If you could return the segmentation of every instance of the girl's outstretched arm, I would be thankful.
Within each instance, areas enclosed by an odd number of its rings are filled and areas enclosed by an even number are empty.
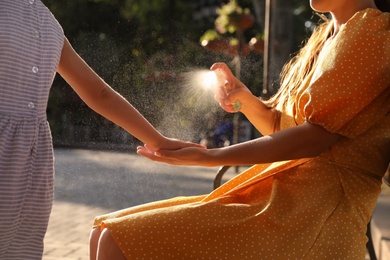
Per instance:
[[[155,149],[176,149],[188,146],[199,146],[199,145],[174,139],[167,138],[161,134],[124,98],[109,86],[102,78],[98,76],[76,52],[72,47],[68,40],[65,38],[59,66],[57,71],[67,82],[87,105],[96,112],[120,126],[141,141],[149,145]]]

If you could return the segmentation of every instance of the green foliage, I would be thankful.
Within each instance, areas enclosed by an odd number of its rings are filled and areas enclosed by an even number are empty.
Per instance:
[[[231,33],[231,34],[235,33],[238,29],[238,25],[242,16],[250,14],[250,12],[249,8],[243,8],[239,6],[236,0],[231,0],[231,1],[219,8],[217,10],[218,16],[215,22],[215,25],[218,32],[222,34],[227,33]]]
[[[205,40],[208,41],[217,40],[215,39],[220,39],[221,37],[221,35],[214,29],[210,29],[208,30],[201,36],[200,41],[201,42]]]

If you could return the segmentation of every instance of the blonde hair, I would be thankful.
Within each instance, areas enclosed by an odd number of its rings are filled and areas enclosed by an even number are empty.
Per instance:
[[[265,102],[270,108],[277,108],[279,111],[295,101],[297,92],[302,83],[312,70],[322,48],[323,48],[326,41],[331,35],[333,31],[333,23],[323,15],[320,15],[323,21],[321,24],[316,27],[311,36],[307,41],[303,48],[284,66],[280,75],[281,81],[280,89],[275,95]]]

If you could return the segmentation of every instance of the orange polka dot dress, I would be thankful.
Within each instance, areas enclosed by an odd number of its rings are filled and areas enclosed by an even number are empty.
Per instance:
[[[97,217],[94,222],[94,227],[108,228],[119,246],[128,259],[354,259],[365,259],[366,227],[380,192],[381,179],[390,160],[390,15],[374,9],[367,9],[357,13],[344,25],[336,36],[324,49],[312,74],[302,85],[295,103],[289,110],[283,112],[281,120],[282,128],[292,127],[305,121],[320,125],[330,131],[344,135],[340,141],[318,157],[260,165],[256,165],[238,175],[208,195],[189,197],[180,197],[133,207]]]

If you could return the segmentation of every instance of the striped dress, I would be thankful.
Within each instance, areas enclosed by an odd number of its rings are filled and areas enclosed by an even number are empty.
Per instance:
[[[54,174],[53,153],[50,129],[46,117],[46,110],[49,91],[54,78],[59,61],[64,40],[62,28],[47,8],[38,0],[0,0],[0,7],[0,259],[41,259],[43,251],[43,240],[46,231],[53,200],[53,180]]]

